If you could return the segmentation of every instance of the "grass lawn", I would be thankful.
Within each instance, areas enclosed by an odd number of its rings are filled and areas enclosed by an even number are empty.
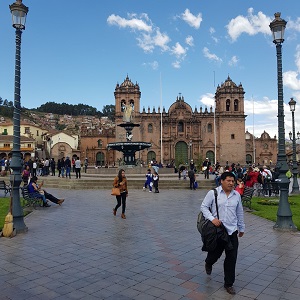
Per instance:
[[[0,232],[4,225],[5,218],[9,210],[10,201],[10,197],[3,197],[5,198],[0,198]],[[29,213],[28,211],[24,211],[24,216],[28,214]],[[21,197],[21,205],[22,203],[23,197],[22,199]]]
[[[272,221],[276,222],[277,218],[277,214],[278,206],[277,202],[279,201],[279,197],[263,198],[265,197],[253,197],[251,206],[253,210],[253,212],[252,213],[256,215]],[[289,197],[290,206],[292,213],[292,218],[294,223],[296,227],[300,230],[300,195],[292,195],[290,196]],[[265,201],[268,202],[272,202],[268,204],[262,204],[260,203]],[[271,203],[276,202],[273,204]]]

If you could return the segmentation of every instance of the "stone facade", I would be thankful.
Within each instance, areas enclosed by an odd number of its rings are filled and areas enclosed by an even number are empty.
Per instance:
[[[216,160],[224,165],[227,161],[244,164],[253,162],[253,149],[245,135],[244,90],[242,84],[236,85],[229,76],[222,84],[217,87],[215,95],[215,103],[216,109],[208,108],[192,109],[180,93],[168,110],[158,108],[151,111],[150,107],[140,110],[141,91],[138,83],[133,84],[128,75],[122,84],[117,84],[114,92],[115,100],[115,128],[105,130],[100,134],[96,131],[87,131],[83,128],[81,132],[81,157],[86,156],[89,160],[89,164],[103,165],[107,163],[109,165],[117,164],[122,158],[122,153],[105,148],[108,143],[120,141],[126,142],[125,129],[117,125],[123,123],[123,113],[124,107],[130,105],[133,109],[133,123],[137,123],[141,126],[134,128],[132,142],[149,142],[153,144],[151,148],[136,153],[136,160],[146,163],[154,159],[158,162],[162,161],[164,165],[173,163],[177,166],[181,164],[188,164],[192,158],[198,167],[207,156],[213,164]],[[276,139],[271,139],[267,133],[263,133],[261,139],[256,139],[256,162],[276,160]],[[268,147],[264,147],[267,142]]]

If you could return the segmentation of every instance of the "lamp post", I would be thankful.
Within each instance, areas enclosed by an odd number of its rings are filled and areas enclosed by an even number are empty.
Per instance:
[[[190,161],[193,159],[192,154],[192,140],[189,141],[190,155]]]
[[[10,167],[12,169],[12,173],[10,177],[10,180],[12,188],[12,197],[13,201],[12,208],[13,222],[17,233],[22,232],[26,232],[28,229],[24,222],[23,214],[23,210],[20,201],[20,193],[19,189],[21,181],[22,181],[21,176],[22,162],[21,164],[20,137],[20,112],[21,110],[20,97],[21,53],[21,36],[22,32],[25,28],[26,17],[28,12],[28,8],[22,2],[22,0],[17,0],[16,2],[9,6],[12,16],[12,24],[15,29],[16,37],[15,69],[14,101],[13,124],[13,142],[12,157]]]
[[[287,178],[286,173],[288,171],[288,167],[286,159],[285,146],[284,110],[283,92],[282,71],[282,54],[281,50],[284,39],[284,32],[286,25],[286,21],[280,18],[281,13],[274,13],[275,18],[269,25],[273,35],[273,41],[276,45],[277,59],[277,72],[278,94],[278,143],[277,164],[276,166],[279,172],[278,183],[280,191],[280,196],[279,205],[277,213],[277,220],[274,229],[285,230],[297,230],[297,229],[292,220],[292,214],[288,200],[289,184],[290,180]]]
[[[295,110],[296,102],[292,97],[291,100],[289,102],[290,110],[292,113],[292,132],[289,133],[290,140],[292,140],[293,146],[293,165],[292,170],[293,178],[293,182],[291,194],[298,194],[300,193],[299,189],[298,178],[297,180],[298,174],[298,169],[296,157],[296,140],[299,139],[300,139],[300,133],[298,130],[297,134],[297,138],[295,132],[295,125],[294,114]]]

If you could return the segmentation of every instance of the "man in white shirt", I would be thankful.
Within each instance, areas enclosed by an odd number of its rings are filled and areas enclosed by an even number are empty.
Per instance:
[[[212,271],[212,265],[218,261],[225,249],[224,274],[224,287],[229,294],[235,294],[235,290],[233,286],[235,279],[235,271],[238,249],[238,236],[243,237],[245,228],[243,208],[240,194],[234,190],[235,182],[235,177],[233,173],[229,172],[224,172],[221,176],[221,186],[216,188],[218,196],[217,198],[219,218],[217,216],[214,191],[210,190],[205,197],[201,205],[201,210],[205,218],[210,220],[216,227],[220,227],[222,223],[227,231],[232,246],[230,250],[222,241],[218,240],[216,248],[212,251],[208,251],[207,257],[205,261],[205,269],[207,274],[210,275]]]

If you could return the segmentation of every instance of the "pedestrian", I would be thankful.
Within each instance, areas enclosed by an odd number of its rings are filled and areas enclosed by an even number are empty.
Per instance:
[[[88,158],[86,156],[84,163],[84,172],[87,173],[88,162]]]
[[[205,197],[201,205],[201,210],[205,218],[210,220],[216,227],[220,227],[222,223],[227,231],[232,247],[230,248],[222,241],[218,240],[216,248],[212,251],[208,251],[205,263],[205,269],[207,274],[210,275],[212,271],[212,266],[218,261],[225,249],[224,272],[224,287],[229,294],[235,294],[235,290],[233,286],[235,279],[235,270],[238,251],[238,236],[243,237],[245,228],[243,208],[242,206],[240,194],[234,190],[235,180],[235,176],[230,172],[224,172],[221,176],[221,186],[216,188],[218,196],[217,199],[218,204],[219,218],[217,218],[217,212],[215,204],[215,198],[214,191],[210,190]]]
[[[61,172],[62,168],[61,159],[58,159],[57,163],[58,177],[62,176],[61,175]]]
[[[207,157],[206,160],[203,162],[202,167],[203,172],[204,170],[205,179],[209,179],[209,175],[211,164],[211,163]]]
[[[70,180],[71,178],[71,161],[69,157],[70,156],[67,156],[64,162],[65,171],[65,175],[67,179],[69,177]]]
[[[126,199],[128,196],[127,180],[125,175],[125,171],[122,169],[120,169],[117,176],[115,178],[113,183],[113,187],[119,188],[121,194],[116,196],[117,204],[113,210],[113,213],[115,217],[117,212],[118,209],[121,205],[122,203],[122,210],[121,217],[122,219],[126,219],[125,211],[126,209]]]
[[[153,186],[155,189],[154,193],[155,191],[155,193],[159,193],[158,185],[159,181],[159,176],[157,172],[155,171],[154,170],[153,179]]]
[[[149,192],[152,192],[153,180],[153,174],[151,173],[151,169],[148,169],[146,174],[145,177],[146,175],[146,179],[143,189],[145,192],[148,186],[149,188]]]
[[[188,176],[190,180],[190,188],[191,190],[195,190],[196,189],[194,183],[195,185],[195,176],[194,167],[193,169],[191,168],[188,172]]]
[[[51,176],[55,176],[55,171],[56,163],[53,157],[50,162]]]
[[[75,163],[75,167],[76,179],[81,178],[81,162],[79,158],[80,157],[76,157]]]

